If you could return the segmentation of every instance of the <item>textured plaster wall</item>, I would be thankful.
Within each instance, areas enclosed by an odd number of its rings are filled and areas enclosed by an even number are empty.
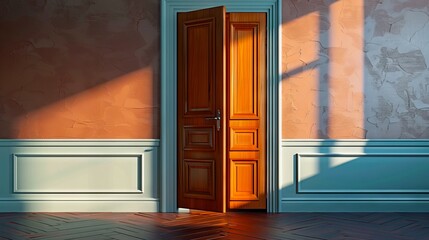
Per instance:
[[[159,0],[0,0],[0,138],[159,138]],[[282,118],[283,138],[429,138],[429,1],[423,0],[283,0],[283,50],[282,55],[283,75]]]
[[[365,41],[365,92],[366,96],[365,107],[365,127],[367,131],[366,138],[429,138],[429,71],[428,67],[429,61],[429,1],[423,0],[394,1],[390,0],[377,5],[375,1],[366,8]]]
[[[159,138],[159,2],[154,0],[0,0],[0,138]]]
[[[383,138],[392,139],[403,138],[420,139],[429,137],[429,2],[424,0],[283,0],[283,50],[282,54],[283,80],[282,84],[283,92],[282,100],[283,112],[283,138],[366,138],[370,139]]]

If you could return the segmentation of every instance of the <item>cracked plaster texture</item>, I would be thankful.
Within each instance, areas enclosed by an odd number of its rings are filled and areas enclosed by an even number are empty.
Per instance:
[[[62,0],[58,1],[40,0],[27,1],[19,0],[0,0],[0,7],[0,104],[0,138],[144,138],[148,139],[159,138],[159,2],[155,0]]]
[[[61,0],[57,1],[41,0],[0,0],[0,138],[159,138],[159,0]],[[403,138],[418,139],[429,138],[429,1],[423,0],[283,0],[282,49],[282,138],[325,139],[351,138],[360,139],[392,139]]]
[[[340,0],[336,1],[306,0],[285,0],[283,4],[283,18],[282,35],[283,41],[282,64],[283,69],[282,90],[282,122],[283,138],[346,139],[422,139],[429,138],[429,2],[425,0]]]

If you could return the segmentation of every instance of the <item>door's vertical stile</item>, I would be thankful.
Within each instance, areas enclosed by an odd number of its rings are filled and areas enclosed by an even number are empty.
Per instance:
[[[226,69],[225,67],[226,73],[226,82],[225,86],[226,94],[225,93],[226,101],[226,113],[225,117],[226,125],[226,162],[226,206],[229,210],[230,189],[231,175],[231,169],[229,166],[229,150],[230,128],[229,123],[230,109],[229,105],[230,101],[230,72],[231,67],[230,54],[230,48],[231,44],[230,37],[230,13],[227,13],[226,16],[225,27],[226,25],[225,33],[226,43],[225,47],[226,51]]]

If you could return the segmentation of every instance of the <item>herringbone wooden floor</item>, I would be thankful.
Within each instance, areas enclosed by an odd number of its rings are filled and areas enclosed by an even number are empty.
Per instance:
[[[132,239],[287,239],[300,240],[329,239],[369,239],[384,240],[408,239],[419,240],[429,239],[429,213],[292,213],[276,214],[254,213],[230,213],[224,214],[195,211],[197,212],[175,214],[175,213],[21,213],[6,213],[0,214],[0,239],[88,239],[92,240],[105,239],[115,239],[119,240]]]

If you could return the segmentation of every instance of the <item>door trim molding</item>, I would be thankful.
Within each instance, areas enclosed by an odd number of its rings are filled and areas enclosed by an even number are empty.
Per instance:
[[[281,133],[280,116],[280,105],[281,55],[281,0],[221,0],[217,1],[207,0],[161,0],[161,129],[161,192],[161,212],[177,212],[177,108],[176,104],[177,92],[177,13],[222,5],[226,6],[227,12],[265,12],[267,16],[267,124],[267,173],[267,212],[278,212],[279,208],[279,173],[278,164],[280,157]]]

